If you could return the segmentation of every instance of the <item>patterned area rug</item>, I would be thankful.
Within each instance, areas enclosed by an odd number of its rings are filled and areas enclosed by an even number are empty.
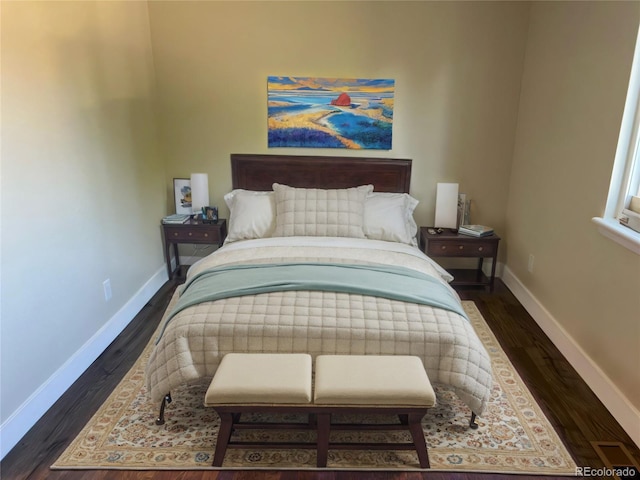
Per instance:
[[[510,362],[473,302],[464,301],[464,307],[492,359],[494,382],[489,407],[479,420],[479,429],[468,429],[470,412],[445,385],[435,384],[438,406],[431,409],[422,421],[432,470],[491,472],[542,475],[575,475],[576,465]],[[151,348],[150,344],[110,397],[51,468],[56,469],[122,469],[177,470],[210,469],[220,420],[213,410],[203,407],[202,403],[207,384],[194,385],[172,392],[174,400],[166,409],[166,425],[155,426],[158,405],[147,400],[144,384],[144,370]],[[228,449],[223,468],[238,469],[315,469],[315,450],[256,450]],[[420,470],[416,453],[411,451],[357,451],[331,450],[328,462],[328,469],[397,470]],[[405,432],[384,431],[363,433],[343,432],[341,441],[411,441]],[[312,432],[241,431],[239,439],[263,438],[267,435],[274,440],[310,441],[314,438]]]

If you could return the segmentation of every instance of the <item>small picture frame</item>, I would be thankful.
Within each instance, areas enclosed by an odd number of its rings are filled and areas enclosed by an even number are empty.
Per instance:
[[[207,206],[208,207],[203,207],[203,223],[217,223],[218,221],[218,209],[217,207],[213,207]]]
[[[177,214],[192,214],[192,200],[190,179],[184,178],[173,178],[175,206]]]

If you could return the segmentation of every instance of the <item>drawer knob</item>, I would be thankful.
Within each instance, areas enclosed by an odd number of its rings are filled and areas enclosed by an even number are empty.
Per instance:
[[[176,232],[174,232],[174,236],[176,236],[177,238],[178,234],[177,232]]]
[[[478,248],[478,251],[483,251],[483,247],[482,246]]]
[[[465,247],[461,245],[460,247],[459,245],[459,250],[463,250],[464,248]]]
[[[204,237],[208,237],[208,233],[206,233],[205,232]]]
[[[191,236],[194,234],[191,232],[189,232],[188,235]]]
[[[441,245],[441,249],[443,250],[446,250],[447,247],[443,245],[442,247]]]

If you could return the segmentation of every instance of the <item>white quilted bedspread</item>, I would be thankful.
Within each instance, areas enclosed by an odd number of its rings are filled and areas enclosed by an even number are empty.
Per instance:
[[[366,354],[415,355],[422,359],[431,381],[451,385],[461,399],[478,415],[483,412],[490,395],[492,377],[489,357],[469,322],[458,314],[428,306],[355,294],[308,291],[270,293],[206,302],[182,311],[171,320],[150,358],[146,373],[147,389],[152,400],[158,402],[169,392],[179,385],[212,377],[224,355],[231,352],[266,352],[324,354]],[[191,267],[188,276],[210,267],[226,264],[317,260],[350,263],[373,263],[399,265],[431,274],[439,279],[451,277],[416,248],[408,245],[362,239],[310,237],[289,237],[251,240],[228,244]],[[177,299],[177,291],[167,311]]]

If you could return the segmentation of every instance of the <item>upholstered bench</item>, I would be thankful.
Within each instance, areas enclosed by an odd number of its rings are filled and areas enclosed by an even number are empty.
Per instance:
[[[228,354],[223,359],[205,395],[205,406],[214,407],[221,419],[213,466],[222,466],[227,448],[317,448],[317,467],[326,467],[329,449],[409,449],[417,451],[420,467],[429,468],[427,448],[420,421],[429,408],[435,404],[435,394],[419,357],[403,356],[376,356],[322,355],[316,358],[314,393],[312,398],[312,359],[307,354]],[[317,429],[317,442],[251,442],[231,441],[232,431],[241,429],[285,428]],[[373,430],[408,429],[412,438],[412,443],[330,443],[330,431],[337,430]],[[331,415],[344,414],[390,414],[399,416],[400,423],[384,424],[331,424]],[[240,422],[241,413],[303,413],[309,415],[307,423],[272,423]]]
[[[318,466],[325,466],[327,461],[327,450],[333,448],[351,448],[355,446],[370,449],[416,449],[421,468],[429,468],[427,449],[421,422],[429,407],[435,405],[436,397],[422,362],[417,356],[379,356],[321,355],[316,358],[314,393],[314,407],[318,414]],[[410,431],[413,443],[393,444],[329,444],[329,434],[332,427],[330,419],[333,413],[395,414],[400,417],[401,425],[348,425],[352,429],[391,429],[404,428]],[[345,428],[344,424],[332,428]]]
[[[285,428],[279,424],[240,424],[240,414],[245,413],[258,412],[293,413],[310,404],[312,400],[312,357],[306,354],[240,354],[232,353],[224,356],[205,395],[204,405],[214,407],[221,420],[213,462],[213,466],[222,466],[227,447],[251,447],[245,442],[231,442],[230,438],[234,429],[245,428]],[[290,446],[279,444],[281,448],[295,448]],[[263,448],[269,448],[269,445],[259,445]]]

